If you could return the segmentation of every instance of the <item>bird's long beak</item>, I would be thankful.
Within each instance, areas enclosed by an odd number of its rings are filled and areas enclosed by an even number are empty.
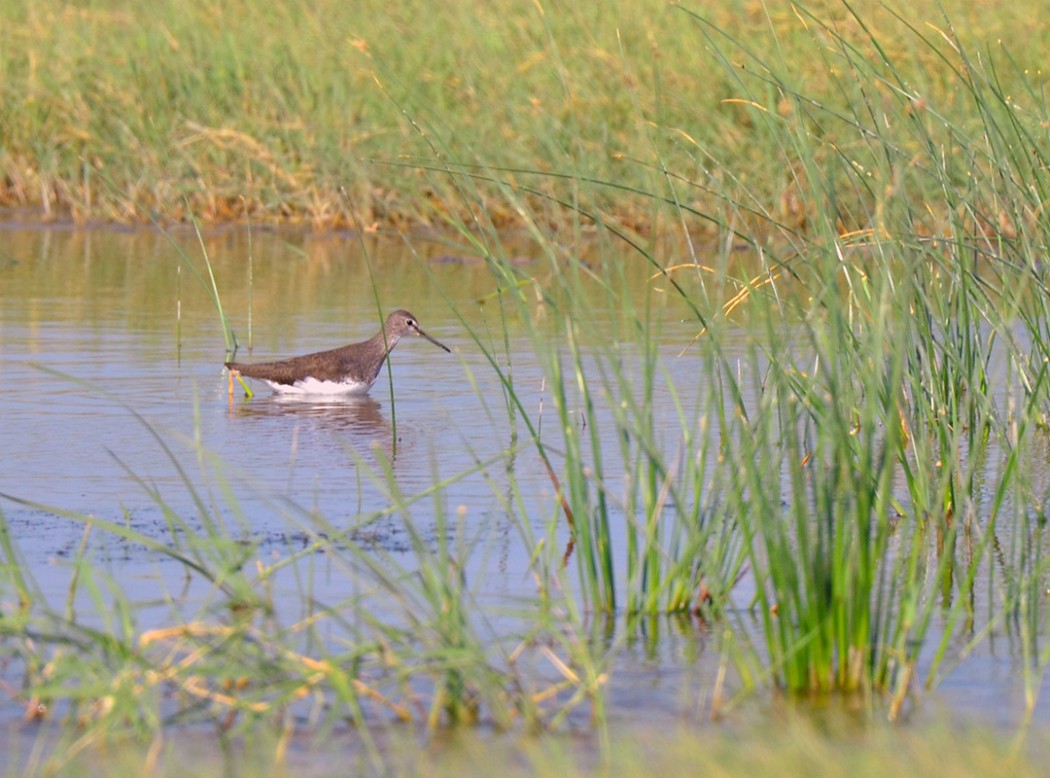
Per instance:
[[[451,353],[451,349],[430,336],[417,325],[413,329],[416,334],[420,336],[449,353]]]

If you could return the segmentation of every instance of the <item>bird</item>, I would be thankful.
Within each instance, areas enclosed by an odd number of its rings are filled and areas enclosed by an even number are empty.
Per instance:
[[[370,339],[329,350],[312,353],[283,360],[250,364],[231,361],[223,363],[230,372],[230,397],[233,393],[233,377],[237,377],[249,398],[254,395],[241,376],[263,381],[276,392],[285,394],[366,395],[377,379],[384,361],[403,336],[410,334],[427,340],[449,353],[450,349],[422,330],[415,316],[406,310],[401,309],[390,313],[380,331]]]

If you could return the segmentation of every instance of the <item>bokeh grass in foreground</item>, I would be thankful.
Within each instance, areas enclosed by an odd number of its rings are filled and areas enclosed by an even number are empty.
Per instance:
[[[774,731],[740,728],[670,726],[658,731],[643,725],[620,733],[607,753],[599,753],[589,737],[486,736],[468,732],[451,732],[422,747],[405,733],[389,732],[382,745],[390,760],[381,774],[395,776],[458,776],[462,778],[491,775],[494,764],[507,776],[676,775],[756,776],[809,775],[856,777],[914,774],[963,778],[1000,774],[1023,777],[1041,775],[1042,746],[1021,747],[990,732],[973,728],[923,727],[916,731],[853,731],[843,722],[818,724],[806,719],[787,718]],[[220,749],[206,735],[178,735],[144,749],[132,743],[86,752],[63,766],[25,754],[23,763],[31,767],[20,775],[128,775],[175,776],[189,773],[204,778],[213,775],[283,776],[292,773],[307,778],[374,772],[367,763],[354,756],[355,734],[341,730],[321,744],[295,739],[284,741],[263,735],[252,741],[234,739]]]

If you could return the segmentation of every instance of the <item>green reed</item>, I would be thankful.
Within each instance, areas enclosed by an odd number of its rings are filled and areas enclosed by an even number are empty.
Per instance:
[[[906,688],[931,621],[933,592],[941,592],[949,627],[968,612],[976,573],[984,566],[1006,502],[1019,518],[1036,495],[1017,476],[1018,426],[990,378],[992,359],[1003,359],[1021,374],[1026,395],[1019,429],[1031,427],[1033,411],[1045,402],[1044,351],[1032,354],[1026,342],[1039,342],[1046,297],[1037,258],[1045,246],[1042,230],[1023,231],[1043,177],[1017,149],[1032,146],[1034,124],[997,89],[996,71],[971,59],[957,37],[935,41],[916,31],[918,51],[941,60],[978,107],[979,121],[959,124],[909,90],[899,65],[859,15],[851,15],[862,35],[851,37],[811,16],[815,47],[836,64],[838,97],[810,94],[786,76],[790,68],[714,31],[706,39],[723,50],[726,64],[741,56],[756,66],[739,72],[740,97],[756,107],[755,119],[798,176],[811,238],[801,238],[792,225],[773,217],[768,229],[786,236],[800,255],[790,260],[791,275],[808,292],[794,337],[784,337],[781,303],[754,295],[748,314],[766,330],[760,350],[751,355],[751,374],[761,377],[761,401],[753,408],[736,388],[739,453],[728,456],[730,490],[758,589],[758,600],[774,674],[787,689]],[[807,121],[799,123],[762,110],[772,86]],[[1018,542],[1009,565],[1027,569],[1037,551],[1030,543]],[[990,507],[982,496],[983,480],[992,472],[999,478]],[[991,440],[1007,453],[1002,466],[988,461]],[[935,666],[944,659],[950,628],[936,653]],[[890,87],[882,96],[868,92],[868,84]],[[1036,314],[1021,313],[1035,298]]]
[[[994,531],[998,510],[988,514],[980,494],[990,439],[1002,443],[1008,432],[989,378],[989,362],[998,354],[1028,372],[1030,362],[1015,333],[1017,285],[1029,282],[1040,240],[1012,242],[983,214],[993,196],[1007,212],[1018,207],[1012,185],[1022,172],[1005,174],[1004,161],[970,139],[973,128],[955,125],[931,108],[937,122],[918,117],[897,65],[873,36],[865,47],[811,18],[839,67],[841,103],[810,95],[780,76],[788,70],[739,48],[758,65],[753,78],[739,77],[744,97],[759,106],[771,84],[809,119],[837,138],[827,144],[805,126],[758,114],[769,136],[808,181],[806,211],[817,240],[805,240],[791,270],[812,296],[794,339],[782,336],[779,309],[756,299],[750,310],[767,329],[761,352],[752,355],[752,373],[762,376],[762,401],[751,409],[737,390],[740,449],[728,473],[751,567],[757,577],[765,636],[775,677],[789,689],[813,691],[866,688],[906,688],[930,623],[932,591],[969,590],[989,548],[985,541],[972,544],[966,557],[956,545],[961,531]],[[978,72],[961,67],[954,72],[981,105],[986,132],[995,136],[1004,108]],[[995,492],[1023,502],[1031,498],[1016,478],[1011,452]],[[952,625],[969,598],[943,598]],[[890,84],[890,99],[875,100],[864,84]],[[970,164],[970,177],[956,177],[955,159]],[[943,153],[943,135],[963,152]],[[843,135],[858,137],[847,157]],[[855,224],[862,229],[842,236],[844,226]],[[1018,562],[1033,551],[1019,546]],[[943,214],[946,220],[930,223],[930,215]],[[931,226],[940,236],[923,237]]]
[[[207,278],[200,271],[194,261],[170,235],[166,233],[172,245],[179,254],[181,261],[179,270],[184,264],[206,291],[219,318],[225,343],[227,355],[235,355],[238,345],[236,337],[222,304],[222,299],[203,237],[196,221],[191,218],[201,251]],[[179,318],[176,327],[181,327],[181,274],[177,276],[179,285],[177,314]],[[251,310],[249,291],[249,347],[251,342],[250,332]],[[251,289],[251,272],[249,263],[249,290]],[[178,341],[181,336],[178,329],[176,335]]]
[[[990,606],[983,623],[1001,625],[1005,612],[1024,607],[1024,634],[1032,641],[1042,614],[1027,592],[1042,567],[1023,506],[1043,502],[1017,468],[1032,433],[1045,421],[1046,298],[1040,261],[1046,238],[1037,218],[1045,174],[1038,162],[1042,95],[1029,86],[1024,107],[1000,91],[1000,61],[1023,83],[1022,68],[1006,59],[973,59],[944,17],[942,38],[891,18],[912,46],[887,45],[887,34],[846,6],[847,25],[833,25],[803,7],[798,12],[829,75],[819,92],[795,76],[783,48],[751,46],[697,15],[696,33],[712,49],[749,120],[761,152],[791,177],[778,202],[744,184],[727,159],[719,210],[700,213],[681,204],[710,186],[683,175],[649,196],[673,205],[685,229],[699,215],[763,249],[753,270],[732,274],[724,254],[711,274],[695,254],[694,281],[677,282],[669,304],[698,313],[699,413],[680,411],[680,440],[659,440],[652,423],[653,387],[663,373],[656,349],[667,308],[652,308],[652,289],[624,286],[622,269],[608,262],[584,269],[547,237],[521,189],[507,185],[503,195],[525,219],[549,259],[542,287],[543,326],[533,325],[532,336],[560,424],[555,443],[545,434],[542,447],[553,459],[571,530],[581,596],[587,609],[635,612],[726,607],[739,584],[752,588],[760,618],[772,676],[791,691],[893,689],[893,716],[911,686],[936,613],[949,626],[933,655],[930,683],[945,660],[956,626],[978,623],[972,605],[977,578],[987,569],[1003,515],[1014,515],[1004,611]],[[915,60],[930,66],[929,81],[966,95],[974,109],[959,118],[911,85]],[[578,227],[596,220],[603,182],[575,176],[577,193],[568,205]],[[610,333],[591,323],[583,291],[597,288],[605,306],[620,312]],[[745,360],[725,349],[725,333],[740,323],[753,338]],[[507,287],[520,318],[536,322],[528,284]],[[622,447],[615,458],[601,448],[596,425],[613,424]],[[668,266],[653,243],[631,238],[640,263]],[[996,386],[994,364],[1005,363],[1017,378],[1005,394]],[[500,173],[464,173],[460,181],[499,180]],[[629,345],[634,359],[628,366],[610,342]],[[984,496],[988,478],[996,478],[991,504]],[[514,273],[495,258],[496,275]],[[683,387],[669,387],[677,405]],[[603,237],[627,237],[613,227]]]

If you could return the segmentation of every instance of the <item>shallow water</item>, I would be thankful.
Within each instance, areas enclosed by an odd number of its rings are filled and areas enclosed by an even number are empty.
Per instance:
[[[0,429],[7,453],[0,477],[0,491],[23,500],[122,523],[166,543],[173,536],[165,508],[194,528],[217,517],[227,535],[249,539],[268,560],[302,549],[315,529],[311,517],[322,515],[334,530],[391,504],[380,472],[387,462],[403,495],[411,495],[474,464],[461,447],[465,440],[483,457],[505,445],[506,431],[492,427],[501,417],[480,412],[478,395],[464,380],[483,365],[448,314],[437,287],[457,292],[456,304],[487,315],[474,301],[490,290],[483,265],[461,261],[420,262],[385,249],[373,257],[379,297],[394,307],[409,307],[428,330],[455,350],[452,356],[421,340],[405,340],[391,358],[396,405],[392,405],[385,371],[369,397],[313,400],[275,395],[258,383],[253,400],[229,399],[222,329],[207,293],[167,238],[154,232],[59,232],[4,232],[0,264],[0,343],[7,394]],[[235,234],[210,238],[207,244],[225,306],[240,344],[238,360],[271,359],[328,348],[370,337],[379,320],[364,258],[351,239],[252,235],[250,333],[247,235]],[[57,598],[68,585],[70,560],[85,541],[93,562],[143,576],[166,576],[166,558],[98,531],[85,540],[82,523],[9,501],[2,507],[26,561]],[[477,514],[473,524],[484,528],[493,497],[483,478],[462,479],[445,497]],[[400,519],[387,516],[361,530],[387,552],[407,551]],[[316,596],[340,596],[345,583],[340,576],[318,577]],[[522,574],[527,560],[515,558],[515,545],[503,542],[501,564]],[[200,249],[191,235],[178,237],[179,248],[200,263]],[[288,588],[289,606],[301,604],[301,592]],[[418,515],[434,517],[432,505],[416,504]],[[430,272],[407,273],[412,264]]]
[[[220,536],[251,541],[256,557],[272,562],[308,546],[320,526],[340,531],[370,515],[352,537],[410,568],[412,543],[400,514],[392,513],[387,466],[403,496],[425,495],[406,507],[426,542],[442,530],[435,517],[444,515],[469,551],[470,577],[479,602],[495,604],[533,595],[529,553],[502,506],[501,484],[488,478],[511,465],[526,510],[540,532],[557,508],[551,483],[531,448],[508,464],[501,460],[514,434],[498,378],[452,310],[461,313],[477,332],[489,333],[499,354],[505,327],[516,390],[543,425],[558,425],[526,332],[512,320],[502,321],[493,277],[482,261],[439,241],[369,242],[367,257],[348,236],[223,232],[205,239],[224,305],[239,342],[238,360],[266,360],[319,350],[367,338],[377,330],[376,294],[387,311],[408,307],[427,332],[453,349],[450,355],[417,338],[403,341],[367,399],[279,397],[257,383],[253,400],[228,396],[223,334],[205,284],[194,276],[181,252],[204,273],[200,247],[192,233],[169,238],[155,231],[0,230],[0,367],[4,381],[0,492],[9,497],[0,506],[22,556],[46,595],[59,604],[67,594],[77,555],[84,553],[140,602],[140,628],[170,623],[170,593],[184,586],[179,565],[133,541],[86,528],[75,515],[56,515],[44,506],[98,517],[167,543],[180,537],[171,515],[191,529],[209,521],[221,524]],[[677,718],[703,715],[720,657],[707,626],[692,619],[657,619],[626,642],[615,622],[605,633],[609,642],[621,640],[610,698],[615,715]],[[946,705],[998,724],[1020,717],[1021,651],[1016,645],[989,642],[946,677],[928,708]],[[675,357],[696,333],[671,303],[654,314],[662,322],[663,362],[677,392],[695,384],[696,363]],[[336,563],[308,555],[311,601],[346,599],[349,584]],[[293,620],[304,606],[302,581],[290,570],[276,585],[275,602]],[[654,406],[671,433],[679,422],[664,388],[658,388]],[[196,582],[178,600],[190,611],[207,598],[207,588]],[[541,277],[545,260],[523,249],[517,262]],[[591,320],[615,332],[616,312],[594,309]],[[432,483],[449,480],[439,493],[424,495]],[[501,464],[477,472],[475,464],[491,460]],[[1045,721],[1048,707],[1040,701],[1035,716]],[[644,285],[648,268],[635,271]]]

